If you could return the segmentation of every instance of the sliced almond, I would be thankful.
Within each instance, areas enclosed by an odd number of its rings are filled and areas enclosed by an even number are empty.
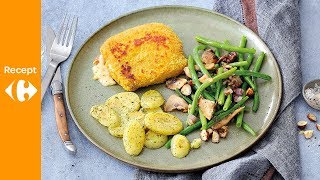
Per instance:
[[[208,70],[213,70],[215,68],[215,64],[213,63],[208,63],[210,64],[205,64],[205,68]]]
[[[212,132],[212,142],[215,143],[219,143],[220,139],[219,133],[215,130]]]
[[[200,135],[201,140],[206,141],[209,139],[209,133],[205,130],[201,130]]]
[[[218,130],[219,136],[222,138],[226,138],[226,137],[228,133],[228,126],[223,126],[219,129]]]
[[[307,116],[307,118],[311,121],[316,122],[317,120],[316,116],[313,114],[309,113]]]
[[[208,129],[207,130],[207,131],[209,135],[210,136],[213,132],[214,131],[210,128]]]
[[[190,72],[189,68],[187,67],[185,67],[184,70],[185,75],[190,78],[192,78]]]
[[[313,135],[313,132],[315,131],[311,130],[306,130],[305,132],[304,130],[304,135],[306,139],[310,139]]]
[[[253,96],[254,94],[254,92],[252,88],[248,88],[246,92],[246,95],[249,96]]]
[[[298,121],[297,124],[298,128],[302,130],[306,128],[305,127],[307,126],[307,121]]]
[[[184,84],[181,89],[181,93],[184,95],[188,96],[191,95],[192,91],[192,89],[190,85],[188,84]]]
[[[316,128],[320,131],[320,124],[316,124]]]
[[[200,67],[198,65],[194,65],[196,71],[200,71]]]
[[[202,84],[203,83],[209,78],[208,75],[204,74],[203,76],[199,78],[199,80]]]
[[[190,125],[188,126],[195,124],[196,121],[197,123],[198,118],[192,114],[189,114],[187,118],[187,119],[186,123],[187,121],[187,125]]]
[[[224,88],[224,93],[226,96],[233,93],[233,89],[232,91],[231,87],[228,86],[227,88]]]

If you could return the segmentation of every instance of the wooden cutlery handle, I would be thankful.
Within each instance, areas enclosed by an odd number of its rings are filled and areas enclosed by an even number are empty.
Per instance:
[[[55,110],[56,121],[59,134],[63,142],[70,141],[70,139],[67,122],[66,114],[64,104],[63,95],[64,94],[61,93],[53,95]]]

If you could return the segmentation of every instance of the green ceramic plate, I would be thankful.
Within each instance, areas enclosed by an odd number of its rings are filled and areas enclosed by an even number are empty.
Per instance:
[[[281,77],[277,63],[269,49],[261,39],[253,32],[241,24],[230,18],[215,12],[197,8],[190,7],[166,6],[145,9],[128,14],[113,21],[103,27],[89,38],[76,55],[70,68],[67,85],[67,90],[66,94],[69,109],[74,120],[82,133],[94,144],[103,151],[112,156],[120,160],[144,169],[155,171],[168,172],[184,172],[197,170],[212,166],[232,158],[247,149],[261,138],[273,121],[279,108],[281,96]],[[192,150],[186,158],[180,159],[174,158],[169,150],[164,147],[156,150],[144,149],[140,155],[135,157],[128,155],[125,151],[122,143],[122,139],[116,138],[108,134],[107,130],[89,115],[90,107],[96,104],[104,103],[107,98],[117,93],[125,91],[120,86],[104,87],[96,81],[92,80],[92,61],[99,53],[99,48],[106,39],[129,28],[149,22],[161,22],[173,28],[183,42],[185,55],[189,55],[197,44],[194,38],[198,34],[215,40],[222,41],[229,39],[232,44],[238,45],[243,34],[248,37],[248,47],[254,47],[259,54],[261,51],[266,52],[266,59],[261,71],[272,76],[272,81],[269,82],[259,81],[259,91],[261,95],[261,104],[258,113],[246,113],[245,117],[245,121],[251,125],[258,133],[257,137],[252,136],[241,129],[236,128],[234,124],[230,127],[227,139],[222,139],[219,144],[214,144],[210,142],[203,143],[200,149],[196,150]],[[140,89],[136,92],[140,95],[144,92],[150,89],[156,89],[166,98],[174,92],[165,88],[163,84]],[[187,136],[189,140],[199,137],[199,130]],[[172,113],[184,121],[186,118],[186,114],[179,112]]]

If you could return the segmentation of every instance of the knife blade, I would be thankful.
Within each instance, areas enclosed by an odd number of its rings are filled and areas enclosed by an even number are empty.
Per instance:
[[[57,70],[51,83],[51,91],[54,99],[56,120],[59,134],[67,151],[73,154],[77,153],[76,152],[76,148],[74,144],[72,142],[70,138],[67,123],[67,121],[63,97],[63,87],[60,66],[57,69]],[[50,50],[52,46],[53,42],[55,38],[55,34],[53,30],[50,26],[47,26],[46,31],[46,54],[48,65],[51,60],[50,54]]]

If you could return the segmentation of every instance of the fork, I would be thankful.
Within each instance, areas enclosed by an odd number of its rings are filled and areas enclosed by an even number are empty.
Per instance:
[[[52,59],[49,64],[48,68],[43,78],[41,86],[41,102],[49,85],[53,78],[57,68],[59,64],[66,60],[70,55],[74,40],[77,24],[78,18],[74,16],[75,17],[71,17],[66,15],[63,19],[60,29],[53,43],[51,48],[50,55]]]

